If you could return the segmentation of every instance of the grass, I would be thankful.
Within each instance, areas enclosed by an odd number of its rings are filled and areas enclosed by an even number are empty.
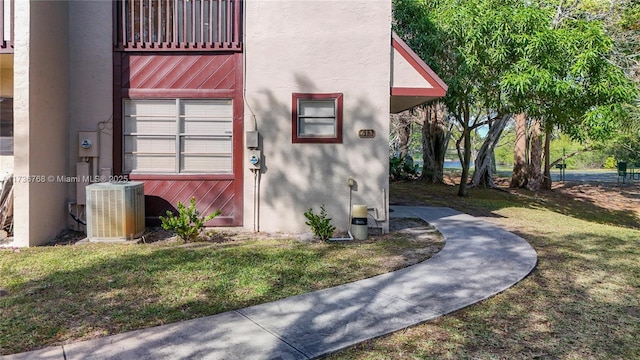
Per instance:
[[[416,252],[430,246],[441,247],[442,241],[433,238],[420,240],[392,233],[382,240],[347,244],[305,243],[290,239],[256,239],[218,243],[194,243],[184,244],[173,242],[134,245],[106,244],[71,245],[10,250],[0,250],[0,285],[11,294],[0,299],[0,355],[20,352],[214,314],[332,286],[390,271],[424,259],[430,255]]]
[[[640,334],[640,238],[638,210],[619,210],[598,206],[598,202],[562,195],[559,191],[536,193],[525,191],[511,193],[493,190],[472,189],[468,198],[455,197],[456,189],[448,186],[428,185],[412,183],[393,184],[391,193],[396,203],[420,203],[437,206],[446,205],[486,219],[520,235],[532,244],[539,256],[538,266],[531,275],[512,288],[487,300],[436,320],[378,339],[366,342],[328,357],[336,359],[640,359],[640,344],[637,339]]]
[[[627,190],[596,189],[604,199],[585,198],[588,188],[580,188],[574,193],[520,191],[516,192],[470,189],[468,198],[456,197],[456,187],[395,182],[391,189],[392,203],[452,207],[495,223],[523,237],[533,245],[539,256],[538,266],[530,276],[506,291],[482,302],[436,320],[367,342],[333,355],[330,359],[640,359],[640,216],[637,207],[616,206],[637,203]],[[267,240],[232,243],[179,245],[175,244],[122,246],[106,245],[69,246],[0,251],[0,282],[12,295],[0,298],[0,354],[17,352],[191,318],[272,300],[377,274],[399,265],[389,261],[416,247],[414,243],[397,239],[390,242],[375,242],[353,245],[327,244],[304,244],[289,240]]]

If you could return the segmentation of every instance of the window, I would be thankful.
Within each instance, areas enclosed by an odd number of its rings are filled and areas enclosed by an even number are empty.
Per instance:
[[[13,99],[0,97],[0,155],[13,155]]]
[[[233,114],[232,99],[181,99],[141,100],[125,99],[124,104],[123,131],[124,135],[124,172],[129,173],[202,173],[212,174],[232,172],[232,156]]]
[[[292,97],[292,143],[342,143],[343,96],[341,93],[323,94],[306,94],[294,93]]]

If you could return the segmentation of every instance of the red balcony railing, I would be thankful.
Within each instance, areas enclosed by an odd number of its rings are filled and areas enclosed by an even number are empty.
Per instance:
[[[0,53],[14,53],[14,46],[13,42],[14,36],[14,24],[13,20],[14,16],[14,4],[13,0],[0,0]]]
[[[118,51],[162,51],[217,50],[240,51],[242,47],[241,26],[242,0],[119,0],[114,2],[114,48]]]

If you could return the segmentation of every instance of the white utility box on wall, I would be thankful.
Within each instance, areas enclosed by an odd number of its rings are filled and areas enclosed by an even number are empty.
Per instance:
[[[86,188],[87,234],[89,241],[123,241],[132,240],[142,235],[145,229],[144,183],[140,182],[108,183],[93,183]]]

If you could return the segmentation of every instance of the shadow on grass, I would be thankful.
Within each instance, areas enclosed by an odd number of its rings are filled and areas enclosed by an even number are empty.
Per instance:
[[[92,244],[81,246],[66,246],[1,254],[7,261],[0,268],[0,276],[6,280],[10,296],[0,298],[0,310],[3,320],[0,326],[0,354],[20,352],[190,319],[197,318],[279,299],[375,275],[385,270],[362,256],[348,255],[350,244],[306,244],[296,243],[272,246],[255,246],[242,241],[204,246],[116,245]],[[375,248],[376,252],[382,256],[396,255],[390,250]],[[28,256],[34,252],[47,257]]]
[[[551,359],[571,357],[592,358],[638,358],[640,351],[635,340],[640,322],[640,307],[637,301],[640,266],[635,260],[640,256],[636,241],[585,232],[566,237],[561,240],[528,234],[532,244],[538,251],[538,265],[536,270],[529,278],[503,294],[487,301],[478,307],[462,311],[453,318],[464,322],[466,329],[464,334],[468,343],[463,346],[479,357],[506,353],[514,354],[516,358],[547,358]]]
[[[366,342],[344,352],[330,356],[329,359],[380,358],[394,358],[392,354],[404,354],[406,358],[553,359],[578,358],[603,359],[628,359],[640,357],[640,348],[636,345],[640,321],[639,285],[640,279],[640,246],[630,230],[625,235],[618,237],[586,232],[581,232],[565,237],[542,236],[534,233],[522,233],[537,250],[538,262],[536,269],[524,280],[508,290],[482,302],[441,318],[380,339]]]
[[[468,189],[469,196],[465,198],[457,197],[457,187],[439,184],[428,184],[423,182],[413,181],[411,182],[396,182],[390,184],[390,205],[401,205],[447,206],[475,216],[492,217],[501,217],[495,211],[508,207],[518,207],[536,209],[544,209],[568,216],[600,224],[604,224],[630,228],[640,228],[640,220],[637,213],[631,210],[614,210],[600,206],[587,197],[579,197],[556,190],[535,192],[530,190],[504,191],[492,189]],[[636,201],[637,194],[628,191],[624,192],[608,189],[627,197],[631,201]]]

